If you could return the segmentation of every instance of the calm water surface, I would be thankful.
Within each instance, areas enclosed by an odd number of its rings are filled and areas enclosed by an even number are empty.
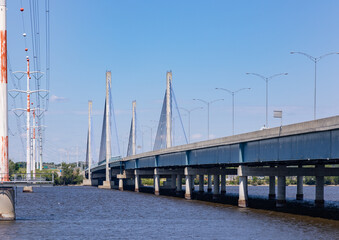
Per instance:
[[[234,206],[196,201],[189,201],[179,198],[161,196],[157,197],[152,194],[128,192],[122,192],[114,190],[103,190],[93,187],[55,187],[51,188],[35,188],[32,194],[22,193],[22,189],[18,189],[17,202],[17,220],[13,222],[0,222],[0,239],[120,239],[148,239],[152,238],[161,239],[339,239],[339,221],[327,220],[316,218],[281,213],[263,210],[243,209]],[[267,194],[265,187],[249,188],[249,193]],[[229,191],[234,191],[232,186]],[[334,198],[339,195],[335,193]],[[335,192],[339,191],[336,187]]]

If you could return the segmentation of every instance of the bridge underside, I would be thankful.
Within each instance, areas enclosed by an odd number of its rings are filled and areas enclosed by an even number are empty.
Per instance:
[[[199,191],[204,192],[204,179],[207,178],[208,191],[212,192],[216,198],[226,192],[226,183],[225,176],[236,176],[239,180],[239,206],[246,207],[248,199],[247,182],[250,176],[266,176],[270,177],[269,198],[276,198],[276,206],[284,206],[286,199],[286,176],[297,176],[297,199],[303,199],[303,176],[316,176],[316,190],[315,201],[317,205],[322,206],[324,202],[324,176],[339,176],[339,169],[332,164],[339,164],[339,116],[286,126],[197,143],[174,147],[127,157],[110,163],[111,179],[121,191],[128,185],[133,185],[135,191],[139,191],[141,184],[140,178],[153,178],[155,195],[160,193],[160,178],[167,178],[164,187],[180,192],[184,189],[186,199],[190,199],[192,195],[192,185],[195,178],[199,179]],[[92,179],[98,179],[100,183],[105,180],[105,167],[101,165],[92,170]],[[184,188],[181,183],[184,178]]]

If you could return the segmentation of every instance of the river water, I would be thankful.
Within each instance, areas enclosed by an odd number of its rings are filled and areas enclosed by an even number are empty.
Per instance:
[[[189,201],[181,198],[158,196],[151,194],[112,190],[104,190],[93,187],[52,187],[50,188],[34,188],[34,193],[22,193],[22,189],[18,188],[16,210],[17,220],[13,222],[0,222],[0,239],[115,239],[240,239],[339,239],[339,221],[289,214],[265,210],[245,209],[234,206],[193,200]],[[249,193],[259,195],[268,194],[264,187],[250,187]],[[334,201],[339,201],[339,188],[333,187],[333,194],[329,194],[328,187],[325,187],[327,196],[332,196]],[[293,197],[294,187],[287,187],[287,195]],[[306,196],[315,189],[305,187]],[[227,187],[231,193],[237,187]]]

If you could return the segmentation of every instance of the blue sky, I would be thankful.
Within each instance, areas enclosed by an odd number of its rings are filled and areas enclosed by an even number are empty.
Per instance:
[[[244,74],[249,71],[268,76],[287,71],[288,75],[273,79],[269,85],[269,127],[280,125],[280,120],[273,118],[273,109],[283,110],[283,124],[289,124],[313,119],[314,64],[302,55],[291,55],[290,51],[301,51],[315,56],[339,51],[339,34],[337,26],[339,19],[337,12],[339,1],[252,1],[150,1],[124,1],[50,0],[51,58],[50,106],[46,118],[46,150],[45,160],[58,162],[64,160],[66,150],[71,153],[71,161],[75,159],[75,147],[79,146],[80,160],[84,159],[87,129],[87,105],[89,99],[93,100],[95,143],[99,145],[105,89],[105,70],[112,70],[112,89],[121,149],[127,145],[131,114],[132,101],[136,99],[139,125],[153,127],[153,138],[161,109],[165,89],[166,71],[172,70],[174,91],[180,107],[189,108],[204,106],[191,99],[199,98],[209,101],[220,98],[226,99],[211,105],[210,134],[214,137],[224,137],[232,134],[231,96],[214,88],[219,87],[235,90],[246,86],[252,89],[236,94],[235,111],[235,133],[241,133],[258,130],[265,124],[265,84],[263,80]],[[321,60],[318,65],[317,117],[321,118],[339,114],[338,97],[339,56],[334,55]],[[19,0],[8,1],[8,52],[13,70],[25,70],[25,58]],[[207,115],[206,108],[192,113],[191,130],[191,141],[201,141],[207,138]],[[11,136],[10,157],[17,161],[23,160],[23,152],[18,136]],[[41,0],[41,29],[44,34],[44,6]],[[150,131],[144,126],[144,139],[150,139]],[[144,140],[144,150],[150,150],[150,140]],[[26,17],[29,13],[28,1],[24,1]],[[187,129],[187,115],[182,119]],[[44,44],[42,43],[42,54],[44,54]],[[26,23],[30,24],[28,17]]]

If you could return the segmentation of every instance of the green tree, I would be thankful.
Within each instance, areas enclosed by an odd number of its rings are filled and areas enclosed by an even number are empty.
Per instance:
[[[56,173],[54,175],[55,184],[58,185],[59,185],[80,184],[83,180],[83,176],[81,175],[79,170],[78,168],[75,172],[74,169],[75,166],[70,164],[62,163],[61,169],[62,167],[61,176],[62,177],[58,177]]]
[[[11,160],[9,160],[9,174],[10,176],[18,172],[18,171],[20,167],[21,166],[17,163],[15,163]]]

